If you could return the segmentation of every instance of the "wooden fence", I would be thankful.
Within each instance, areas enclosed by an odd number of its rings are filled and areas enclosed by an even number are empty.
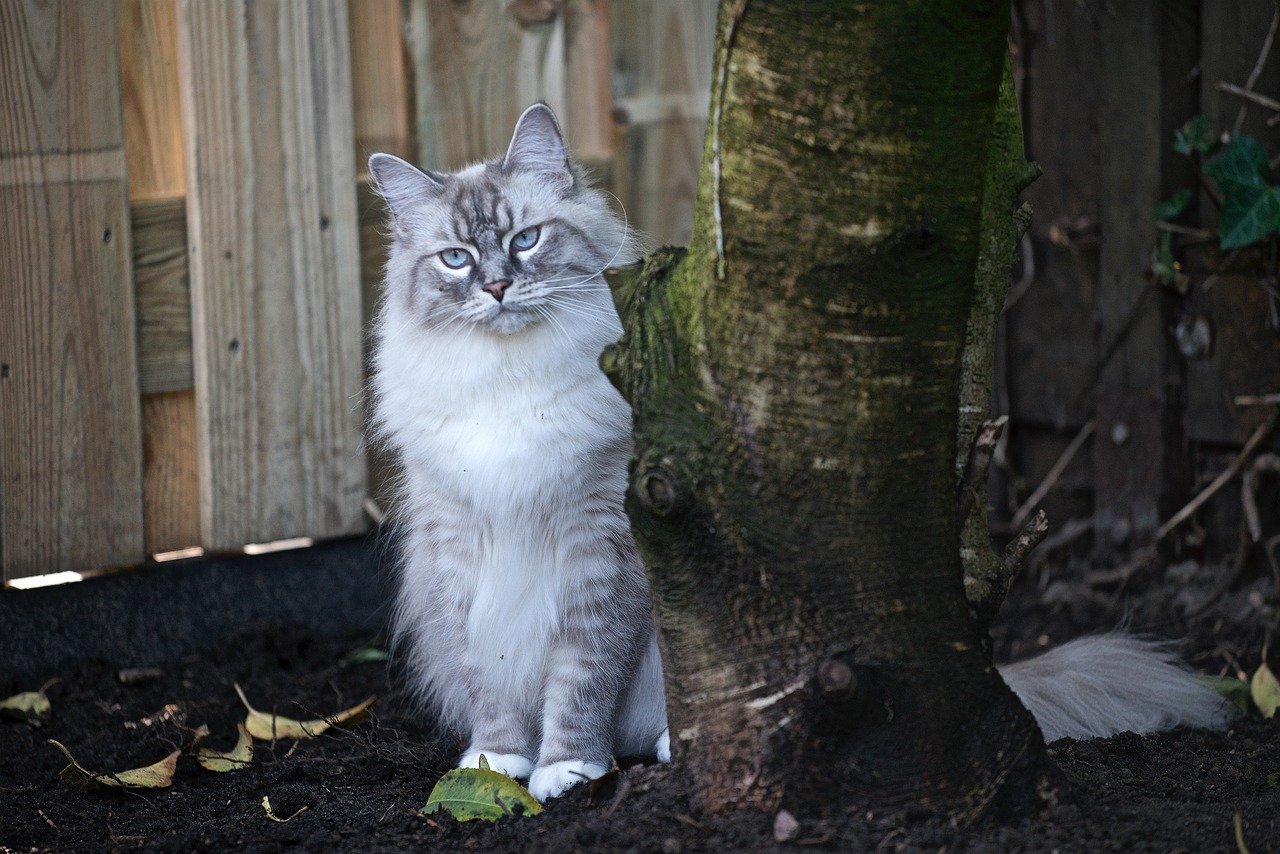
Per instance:
[[[1037,485],[1054,476],[1045,504],[1057,530],[1074,518],[1081,535],[1092,529],[1095,556],[1113,561],[1142,543],[1234,458],[1242,443],[1269,415],[1268,408],[1238,405],[1236,397],[1280,392],[1280,303],[1275,256],[1254,248],[1230,254],[1213,252],[1218,216],[1212,185],[1198,183],[1195,159],[1173,151],[1174,131],[1198,113],[1207,117],[1214,130],[1251,134],[1277,155],[1276,111],[1261,103],[1280,100],[1280,41],[1275,0],[1150,0],[1052,2],[1017,0],[1013,33],[1028,152],[1045,170],[1026,194],[1036,213],[1006,320],[1005,350],[997,372],[996,405],[1011,417],[1008,489],[994,498],[1004,512],[1023,504]],[[1153,282],[1148,274],[1159,235],[1152,210],[1184,187],[1193,192],[1189,227],[1176,237],[1186,293]],[[1239,540],[1240,490],[1232,487],[1208,505],[1197,539],[1219,555],[1233,553]],[[1230,91],[1248,87],[1256,101]],[[1204,341],[1191,340],[1191,330],[1203,330]],[[1267,529],[1280,533],[1274,516]]]
[[[0,0],[0,567],[5,578],[129,565],[194,546],[218,551],[295,537],[336,537],[365,529],[362,506],[384,475],[361,441],[362,335],[378,293],[382,215],[363,170],[369,152],[388,151],[450,169],[501,150],[521,107],[540,97],[560,111],[573,147],[657,245],[688,239],[710,83],[716,0],[60,0]],[[1276,8],[1272,0],[1132,0],[1124,3],[1016,1],[1013,40],[1029,153],[1046,171],[1026,194],[1037,212],[1005,327],[993,403],[1012,417],[995,518],[1043,500],[1058,531],[1092,531],[1099,555],[1130,550],[1231,458],[1265,413],[1234,404],[1235,395],[1280,392],[1280,296],[1274,272],[1186,252],[1192,288],[1182,296],[1145,279],[1157,233],[1149,215],[1156,202],[1195,182],[1191,162],[1170,151],[1172,131],[1196,112],[1229,129],[1235,125],[1275,147],[1275,113],[1221,88],[1225,82],[1280,100],[1280,56],[1264,56]],[[1237,501],[1225,492],[1205,524],[1229,550],[1236,536]],[[1185,355],[1175,331],[1203,321],[1214,346]],[[1203,227],[1217,221],[1209,194],[1201,188],[1195,201]]]
[[[363,531],[371,477],[362,435],[363,333],[376,297],[381,261],[381,210],[368,191],[363,163],[371,151],[390,151],[440,169],[500,152],[522,106],[541,97],[561,112],[572,147],[620,198],[634,222],[658,243],[687,240],[710,81],[715,0],[471,0],[245,0],[60,0],[0,0],[0,564],[4,579],[135,565],[151,556],[200,548],[219,551],[290,538],[331,538]]]

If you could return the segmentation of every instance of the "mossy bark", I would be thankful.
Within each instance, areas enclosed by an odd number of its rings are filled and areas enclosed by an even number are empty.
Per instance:
[[[979,212],[1009,15],[1007,3],[967,0],[885,3],[726,0],[721,7],[716,72],[693,238],[688,251],[660,251],[619,295],[626,335],[603,362],[634,407],[637,453],[628,508],[652,578],[666,664],[673,752],[695,775],[704,809],[786,805],[810,813],[835,787],[869,805],[920,803],[972,817],[1008,796],[1026,794],[1041,753],[1035,726],[995,673],[963,592],[954,467],[962,359],[979,247]]]

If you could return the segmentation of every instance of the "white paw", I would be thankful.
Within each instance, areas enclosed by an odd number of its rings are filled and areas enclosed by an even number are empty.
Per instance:
[[[602,764],[575,760],[567,760],[536,768],[530,778],[528,789],[537,800],[542,801],[558,796],[574,785],[603,776],[609,769]]]
[[[664,730],[655,743],[655,752],[658,762],[669,763],[671,760],[670,743],[669,730]]]
[[[479,757],[483,754],[491,770],[493,770],[513,778],[528,778],[533,768],[533,761],[519,754],[505,754],[488,751],[472,749],[463,754],[458,764],[458,768],[479,768]]]

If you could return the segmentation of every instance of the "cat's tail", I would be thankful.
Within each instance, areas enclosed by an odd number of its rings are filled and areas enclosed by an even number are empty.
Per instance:
[[[998,667],[1007,684],[1033,714],[1047,742],[1066,737],[1078,739],[1105,737],[1121,732],[1152,733],[1181,725],[1213,729],[1223,728],[1230,719],[1228,705],[1215,689],[1201,681],[1167,645],[1118,632],[1078,639],[1028,660]]]

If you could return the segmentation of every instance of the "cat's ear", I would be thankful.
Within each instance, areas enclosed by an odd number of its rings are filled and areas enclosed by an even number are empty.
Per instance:
[[[526,171],[534,173],[567,189],[574,180],[564,139],[553,111],[545,103],[535,103],[526,109],[517,122],[509,147],[503,162],[503,171]]]
[[[369,173],[373,178],[379,193],[386,202],[393,216],[398,219],[404,218],[411,209],[437,197],[444,187],[443,176],[420,170],[398,157],[383,153],[374,153],[368,163]]]

